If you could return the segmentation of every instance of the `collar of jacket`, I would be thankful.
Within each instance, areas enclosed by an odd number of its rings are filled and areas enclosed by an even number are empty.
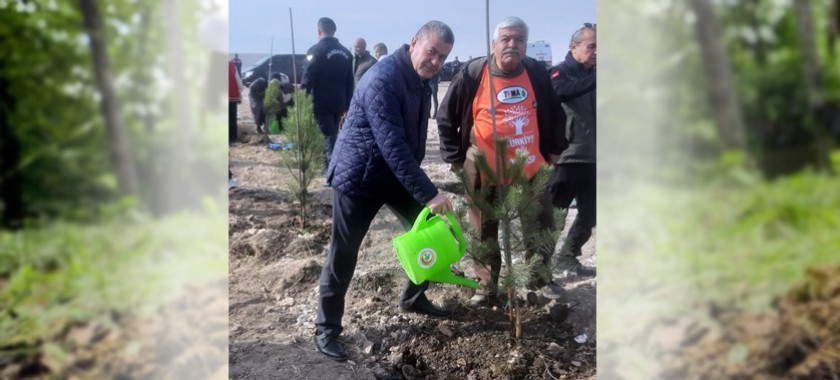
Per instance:
[[[491,74],[495,77],[510,78],[514,78],[522,74],[525,68],[523,62],[521,61],[516,68],[509,72],[504,72],[496,63],[493,55],[491,55],[489,60],[491,63]]]
[[[574,70],[580,74],[587,74],[591,72],[591,70],[586,70],[581,63],[577,62],[572,55],[570,50],[565,57],[565,62],[566,66]]]
[[[409,45],[405,44],[393,53],[397,65],[409,88],[413,90],[422,89],[425,81],[421,80],[421,79],[414,69],[409,52]]]

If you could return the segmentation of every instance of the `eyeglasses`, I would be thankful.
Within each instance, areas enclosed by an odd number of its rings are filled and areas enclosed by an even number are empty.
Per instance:
[[[596,29],[596,24],[594,23],[590,23],[586,22],[588,23],[583,23],[581,28],[587,28]]]

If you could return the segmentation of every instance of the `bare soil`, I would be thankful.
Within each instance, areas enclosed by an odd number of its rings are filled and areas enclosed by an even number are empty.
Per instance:
[[[350,361],[335,363],[316,351],[312,342],[318,297],[317,282],[330,238],[332,189],[322,186],[323,178],[318,176],[310,187],[315,200],[306,230],[299,229],[297,207],[287,187],[292,176],[279,165],[279,153],[267,147],[269,140],[257,134],[246,100],[239,107],[239,142],[230,148],[230,165],[239,186],[230,191],[229,342],[230,379],[531,379],[587,379],[595,377],[595,279],[557,278],[566,291],[554,300],[522,292],[522,338],[514,339],[508,313],[503,307],[473,308],[467,302],[473,290],[446,284],[433,284],[426,293],[432,301],[453,310],[453,316],[442,321],[400,312],[397,304],[405,278],[390,241],[405,231],[386,207],[375,218],[361,248],[357,267],[347,298],[343,323],[346,329],[340,338],[350,353]],[[439,158],[436,124],[431,120],[423,168],[437,186],[458,203],[462,202],[457,178]],[[581,258],[586,265],[595,266],[594,233]],[[468,277],[474,275],[466,259],[459,264]],[[570,226],[577,210],[568,213],[566,227]],[[443,98],[448,82],[440,85],[439,99]],[[282,143],[280,136],[270,136],[271,142]]]
[[[820,268],[813,268],[808,271],[804,280],[790,289],[787,294],[777,299],[769,310],[760,312],[731,308],[710,307],[710,313],[716,324],[710,328],[700,328],[696,325],[687,325],[682,338],[669,354],[673,358],[664,378],[752,379],[836,379],[840,373],[840,266]],[[672,325],[681,325],[677,320]]]

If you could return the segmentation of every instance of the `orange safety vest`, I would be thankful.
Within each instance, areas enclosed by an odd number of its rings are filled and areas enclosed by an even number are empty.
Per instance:
[[[529,179],[533,178],[545,162],[539,150],[539,136],[536,98],[527,71],[523,71],[519,76],[512,78],[492,77],[496,110],[496,133],[499,138],[507,138],[509,145],[506,156],[508,160],[500,164],[508,165],[513,163],[518,151],[527,155],[524,171]],[[490,110],[490,88],[487,81],[487,67],[482,70],[480,83],[473,102],[473,118],[474,122],[473,131],[475,144],[479,150],[485,154],[491,167],[495,173],[495,146],[493,138],[493,128]],[[510,183],[510,179],[502,179],[506,183]]]

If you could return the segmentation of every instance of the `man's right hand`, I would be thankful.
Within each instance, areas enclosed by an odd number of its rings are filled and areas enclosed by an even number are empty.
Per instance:
[[[447,196],[440,192],[438,192],[436,196],[426,204],[433,214],[444,214],[447,212],[452,211],[452,207],[450,202]]]
[[[450,163],[450,171],[452,172],[456,172],[461,169],[463,168],[464,164],[463,162],[452,162],[454,163]]]

